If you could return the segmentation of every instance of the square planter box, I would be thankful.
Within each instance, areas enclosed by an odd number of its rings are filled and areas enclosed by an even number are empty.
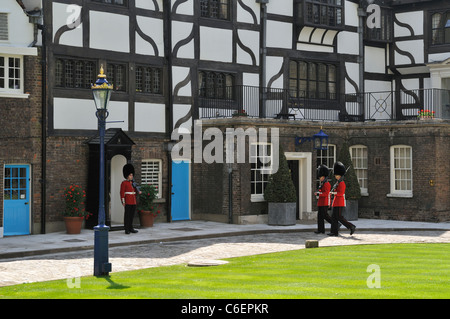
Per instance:
[[[353,221],[358,220],[358,209],[359,207],[358,200],[346,200],[346,206],[343,212],[343,217],[349,221]]]
[[[296,202],[292,203],[269,203],[268,225],[274,225],[287,226],[296,224]]]

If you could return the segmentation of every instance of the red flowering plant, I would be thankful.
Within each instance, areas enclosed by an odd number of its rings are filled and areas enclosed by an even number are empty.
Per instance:
[[[248,116],[248,115],[244,109],[236,111],[231,115],[234,117],[244,117]]]
[[[65,189],[64,187],[64,192],[63,196],[65,204],[65,209],[62,215],[66,217],[83,217],[88,218],[90,214],[84,209],[86,198],[86,192],[78,185],[71,185]]]
[[[419,111],[418,112],[418,116],[419,120],[421,118],[435,118],[435,111],[427,110],[429,109],[423,110],[423,109]]]
[[[150,184],[145,184],[140,187],[141,192],[138,197],[138,205],[137,207],[138,211],[148,211],[155,217],[160,213],[159,206],[156,209],[153,203],[153,202],[157,197],[158,191],[156,187]]]

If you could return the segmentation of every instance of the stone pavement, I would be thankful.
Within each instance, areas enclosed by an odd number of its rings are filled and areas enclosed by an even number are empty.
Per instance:
[[[136,234],[125,235],[123,231],[109,231],[109,260],[112,264],[112,273],[122,271],[187,263],[194,261],[205,261],[305,248],[305,241],[314,239],[319,241],[319,247],[338,245],[389,243],[450,243],[450,223],[430,223],[360,219],[352,222],[358,227],[351,237],[347,229],[341,227],[340,237],[331,237],[312,233],[316,228],[315,223],[299,224],[292,226],[271,226],[263,224],[245,225],[234,225],[205,221],[188,221],[168,223],[156,223],[153,228],[142,229]],[[0,238],[0,286],[13,285],[22,283],[89,276],[93,274],[93,253],[94,231],[83,229],[80,235],[69,235],[62,232],[39,235],[21,236]],[[326,225],[327,232],[330,225]]]

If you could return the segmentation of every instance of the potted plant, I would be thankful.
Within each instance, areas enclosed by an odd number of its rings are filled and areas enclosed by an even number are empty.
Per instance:
[[[84,190],[78,185],[71,185],[65,189],[64,187],[64,192],[63,196],[65,204],[65,209],[62,214],[64,218],[67,234],[79,234],[81,231],[82,223],[85,218],[87,219],[90,215],[84,208],[85,204],[86,196],[85,190]]]
[[[232,117],[247,117],[248,115],[244,109],[240,109],[242,110],[235,111],[232,115]]]
[[[154,220],[160,212],[158,208],[156,210],[153,203],[153,201],[156,199],[158,191],[153,185],[147,184],[141,185],[141,193],[138,197],[138,209],[140,220],[141,227],[152,227]]]
[[[284,226],[296,224],[296,207],[297,197],[295,187],[292,180],[287,161],[281,146],[280,145],[279,154],[279,167],[277,172],[269,176],[268,182],[264,192],[264,197],[268,204],[268,224],[271,225],[285,225]]]
[[[346,187],[345,196],[346,202],[346,206],[343,213],[344,217],[348,220],[358,220],[358,202],[361,197],[360,187],[352,162],[349,150],[348,144],[344,143],[341,149],[337,160],[343,163],[346,168],[350,167],[345,175],[344,179]]]

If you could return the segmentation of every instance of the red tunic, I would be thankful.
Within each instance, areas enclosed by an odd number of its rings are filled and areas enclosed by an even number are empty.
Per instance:
[[[329,182],[325,182],[321,187],[319,190],[319,196],[317,206],[329,206],[330,200],[330,194],[331,186]]]
[[[136,191],[132,185],[132,181],[128,181],[126,180],[121,183],[120,194],[121,201],[127,205],[136,205]]]
[[[338,186],[335,191],[336,191],[332,205],[332,207],[344,207],[346,206],[345,197],[345,191],[346,187],[345,182],[344,183],[343,181],[339,183]]]

